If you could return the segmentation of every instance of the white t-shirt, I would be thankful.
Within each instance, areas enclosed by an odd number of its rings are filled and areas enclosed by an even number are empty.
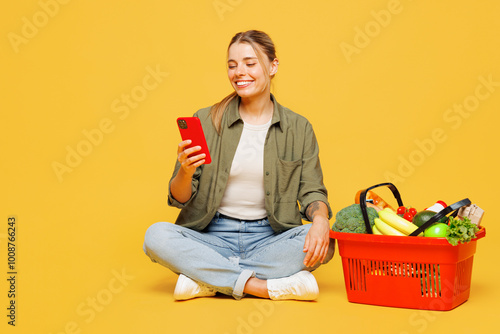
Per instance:
[[[244,220],[252,220],[266,218],[263,167],[264,146],[268,130],[271,124],[271,118],[266,124],[256,125],[245,123],[237,149],[233,160],[227,185],[218,211],[223,214],[232,217]]]

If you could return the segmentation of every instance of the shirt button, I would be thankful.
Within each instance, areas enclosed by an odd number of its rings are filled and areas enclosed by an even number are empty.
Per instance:
[[[269,172],[264,173],[266,174],[267,177],[269,174]]]
[[[268,192],[267,190],[266,195],[269,196],[270,194],[269,190]]]

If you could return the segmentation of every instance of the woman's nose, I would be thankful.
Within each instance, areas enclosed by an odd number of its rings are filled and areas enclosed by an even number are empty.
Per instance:
[[[236,75],[241,76],[246,74],[246,71],[244,65],[238,65],[236,71]]]

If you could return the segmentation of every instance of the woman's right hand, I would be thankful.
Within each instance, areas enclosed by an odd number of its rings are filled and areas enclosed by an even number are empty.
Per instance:
[[[201,166],[205,161],[206,154],[202,153],[203,154],[191,155],[201,150],[201,146],[196,146],[188,148],[186,147],[191,144],[192,140],[186,140],[179,143],[177,151],[178,157],[177,159],[181,165],[180,171],[184,173],[186,177],[192,177],[195,172],[197,167]]]
[[[188,148],[186,147],[191,144],[192,140],[186,140],[179,143],[177,151],[178,157],[177,159],[181,166],[178,172],[172,180],[170,186],[171,195],[180,203],[186,203],[190,198],[192,194],[192,187],[191,189],[192,178],[197,168],[205,162],[205,154],[198,154],[190,157],[188,156],[201,150],[201,146],[196,146]]]

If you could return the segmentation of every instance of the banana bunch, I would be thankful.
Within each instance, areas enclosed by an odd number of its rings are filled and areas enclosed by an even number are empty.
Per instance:
[[[374,220],[375,224],[372,229],[374,234],[383,235],[407,236],[418,228],[416,225],[397,215],[395,212],[387,208],[378,212],[379,217]]]

